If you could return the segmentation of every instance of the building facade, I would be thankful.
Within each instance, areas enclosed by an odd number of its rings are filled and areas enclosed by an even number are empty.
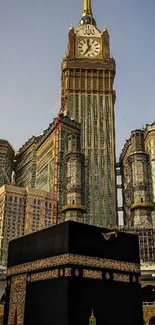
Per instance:
[[[115,129],[114,106],[116,96],[113,88],[113,84],[116,70],[115,61],[110,54],[110,44],[108,30],[104,29],[102,32],[98,29],[92,12],[91,1],[84,1],[83,12],[77,30],[70,26],[68,37],[68,41],[67,54],[63,57],[62,68],[62,105],[64,112],[72,118],[81,123],[81,142],[82,152],[85,156],[86,172],[85,180],[86,182],[86,191],[85,196],[88,203],[87,210],[87,223],[107,226],[117,224],[117,201],[116,197],[115,146]]]
[[[64,156],[68,149],[68,139],[73,132],[75,136],[79,135],[79,143],[80,141],[80,127],[79,123],[60,113],[49,126],[41,135],[37,137],[33,137],[20,149],[16,155],[16,185],[23,187],[34,188],[51,192],[52,204],[51,224],[55,224],[61,222],[63,217],[62,212],[64,192],[64,181],[63,177],[64,173]]]
[[[155,202],[155,120],[153,123],[149,124],[147,124],[144,130],[145,145],[145,149],[146,151],[149,155],[151,167],[151,175],[152,181],[153,199],[154,204]]]
[[[152,226],[153,222],[154,207],[153,184],[154,178],[152,173],[153,169],[152,167],[154,162],[153,158],[150,154],[152,147],[150,148],[151,141],[148,140],[147,125],[146,129],[136,130],[131,133],[131,137],[127,140],[120,157],[120,162],[122,178],[123,192],[123,202],[124,220],[124,224],[129,227],[138,226],[142,226],[147,227]]]
[[[81,152],[80,137],[76,134],[71,134],[68,139],[68,149],[64,157],[64,184],[65,184],[63,192],[64,192],[64,199],[62,213],[65,213],[65,220],[84,221],[83,215],[86,214],[85,190],[85,165],[84,156]]]
[[[4,184],[8,184],[11,183],[12,179],[12,174],[14,167],[14,154],[15,154],[14,150],[7,140],[0,139],[0,187],[4,185]]]
[[[1,255],[0,262],[6,266],[7,258],[7,254],[9,241],[13,239],[17,238],[29,233],[51,226],[51,214],[52,212],[51,193],[46,191],[28,188],[23,188],[10,185],[5,185],[0,188],[0,257]]]
[[[155,188],[155,121],[151,124],[147,124],[145,128],[139,129],[132,132],[130,137],[125,144],[120,157],[120,163],[122,179],[123,204],[124,220],[125,225],[122,229],[122,231],[137,233],[139,237],[139,244],[141,263],[142,288],[144,319],[144,324],[148,325],[151,324],[155,324],[155,194],[154,190]]]
[[[72,214],[76,214],[77,208],[77,219],[80,218],[80,221],[84,221],[84,214],[86,214],[85,197],[85,180],[83,176],[85,173],[85,167],[84,158],[80,151],[81,146],[80,141],[80,125],[75,121],[60,113],[49,127],[41,136],[33,137],[15,154],[12,153],[12,159],[14,163],[15,185],[11,183],[11,171],[7,185],[0,186],[0,243],[1,255],[0,262],[5,265],[7,260],[7,254],[9,241],[13,239],[58,223],[70,218]],[[68,204],[70,204],[70,209],[66,209]]]

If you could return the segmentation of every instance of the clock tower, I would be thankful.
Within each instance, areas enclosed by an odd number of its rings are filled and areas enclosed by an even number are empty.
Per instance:
[[[62,82],[61,105],[64,114],[75,120],[81,124],[81,144],[82,152],[85,157],[85,201],[87,205],[86,223],[105,226],[117,224],[116,170],[115,145],[115,121],[114,114],[115,92],[113,88],[115,73],[115,61],[110,54],[110,45],[108,29],[104,28],[102,32],[98,28],[92,12],[91,0],[84,0],[82,16],[76,29],[71,26],[69,30],[67,52],[63,58],[62,67]]]

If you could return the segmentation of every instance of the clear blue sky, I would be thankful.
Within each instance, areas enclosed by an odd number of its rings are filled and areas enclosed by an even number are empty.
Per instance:
[[[82,9],[82,0],[0,0],[0,116],[0,138],[7,138],[16,150],[29,138],[42,132],[57,114],[60,104],[61,61],[66,49],[68,29],[71,24],[76,27],[80,18]],[[154,34],[155,28],[155,0],[92,0],[93,12],[99,28],[107,27],[111,37],[111,52],[116,60],[117,68],[115,87],[117,94],[117,99],[115,107],[116,127],[117,158],[125,141],[131,131],[155,120],[155,38]]]

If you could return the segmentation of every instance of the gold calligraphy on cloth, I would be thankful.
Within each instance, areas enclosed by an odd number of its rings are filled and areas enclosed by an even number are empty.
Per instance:
[[[103,258],[86,256],[70,254],[69,253],[67,254],[61,255],[43,259],[32,262],[26,263],[20,265],[14,266],[9,268],[7,272],[7,276],[11,276],[17,274],[25,273],[44,269],[56,266],[67,265],[67,264],[78,265],[89,267],[92,267],[104,269],[110,269],[120,271],[132,272],[136,273],[140,273],[140,266],[139,264],[127,262],[108,259]]]
[[[25,275],[22,275],[18,276],[12,277],[11,282],[10,299],[9,308],[8,322],[8,325],[12,325],[16,324],[19,325],[23,325],[24,323],[24,318],[25,304],[26,288],[27,276]]]

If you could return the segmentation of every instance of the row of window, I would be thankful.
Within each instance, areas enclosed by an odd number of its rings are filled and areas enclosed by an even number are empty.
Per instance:
[[[6,201],[13,203],[17,203],[22,204],[23,202],[23,199],[21,198],[9,196],[6,195],[5,198]],[[26,199],[25,202],[24,203],[26,203]]]

